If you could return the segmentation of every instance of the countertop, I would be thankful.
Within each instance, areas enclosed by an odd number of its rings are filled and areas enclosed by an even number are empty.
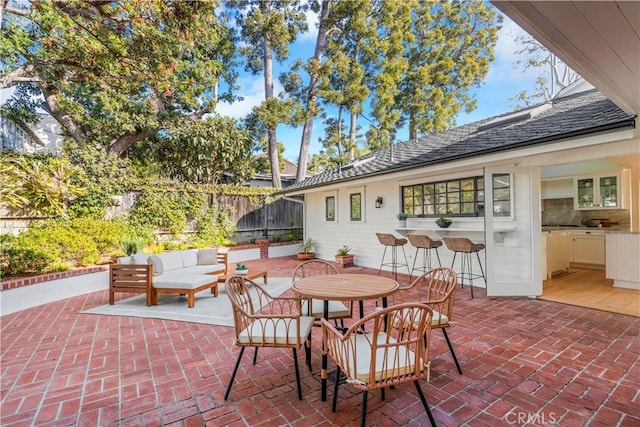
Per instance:
[[[552,231],[561,231],[582,230],[586,230],[591,231],[600,230],[605,231],[605,234],[614,234],[612,233],[621,234],[640,234],[640,232],[636,231],[631,231],[627,229],[623,229],[618,227],[578,227],[546,226],[541,227],[541,231],[545,232]]]

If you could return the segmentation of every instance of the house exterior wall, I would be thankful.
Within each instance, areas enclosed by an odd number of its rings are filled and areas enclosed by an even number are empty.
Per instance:
[[[306,237],[311,237],[315,242],[317,256],[322,259],[333,260],[337,249],[345,245],[352,248],[356,265],[374,268],[380,267],[384,246],[377,241],[376,232],[391,233],[400,238],[409,232],[426,234],[435,239],[441,239],[442,235],[435,224],[435,218],[409,218],[405,228],[401,230],[397,216],[401,207],[400,186],[423,182],[454,178],[482,175],[482,169],[474,168],[463,168],[452,173],[430,172],[426,168],[412,171],[411,176],[404,174],[357,181],[343,187],[325,188],[307,193],[305,198],[306,230]],[[472,231],[449,232],[449,234],[468,237],[475,241],[484,241],[484,222],[482,217],[475,218],[454,218],[455,227],[478,230]],[[363,217],[362,221],[350,221],[350,194],[358,192],[362,193]],[[336,197],[336,221],[325,221],[325,199],[328,195]],[[443,266],[450,266],[454,255],[443,245],[438,251]],[[413,266],[416,248],[407,243],[404,247],[409,267]],[[383,207],[375,208],[375,200],[379,197],[383,197]],[[477,261],[474,261],[474,271],[478,271]],[[398,250],[399,259],[402,259],[402,250]],[[423,259],[419,253],[417,264]],[[389,250],[386,257],[390,257]]]

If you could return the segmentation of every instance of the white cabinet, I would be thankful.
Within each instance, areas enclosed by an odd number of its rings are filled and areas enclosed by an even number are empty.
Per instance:
[[[570,178],[565,178],[563,179],[555,179],[545,180],[541,181],[541,199],[547,199],[572,198],[574,197],[574,191],[573,180]]]
[[[610,175],[588,176],[578,177],[574,178],[574,206],[576,210],[611,209],[621,209],[620,196],[620,174],[608,174]]]
[[[570,232],[562,230],[552,231],[547,232],[546,241],[546,267],[542,272],[546,272],[546,279],[552,278],[553,274],[559,272],[568,272],[569,268],[569,261],[571,250],[571,241]]]
[[[572,251],[571,262],[579,264],[588,264],[601,266],[605,266],[605,237],[604,230],[574,230],[571,232],[572,238]]]

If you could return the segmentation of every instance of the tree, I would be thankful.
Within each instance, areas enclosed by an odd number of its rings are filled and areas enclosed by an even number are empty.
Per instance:
[[[61,123],[69,136],[81,144],[93,144],[106,148],[109,153],[121,155],[134,144],[183,119],[198,119],[213,110],[218,97],[231,98],[230,92],[218,96],[218,83],[222,79],[232,83],[236,75],[228,71],[234,51],[233,33],[221,17],[216,16],[216,3],[150,0],[91,1],[87,0],[59,1],[30,1],[23,9],[1,8],[2,36],[0,40],[0,88],[19,86],[18,97],[10,106],[34,108],[28,101],[33,94],[42,95],[45,109]]]
[[[159,137],[159,141],[152,146],[152,151],[160,167],[161,174],[173,179],[195,183],[217,183],[224,182],[241,183],[247,180],[252,174],[251,161],[251,148],[252,142],[248,132],[239,128],[238,124],[234,119],[218,116],[212,116],[202,120],[187,121],[183,126],[178,126],[167,131],[167,135]]]
[[[428,2],[424,1],[404,2],[394,5],[387,3],[379,25],[388,41],[381,46],[381,62],[372,103],[374,116],[380,124],[379,129],[371,134],[378,144],[386,144],[386,139],[393,136],[398,129],[408,123],[410,140],[415,140],[420,133],[437,132],[455,124],[455,117],[462,108],[469,112],[476,108],[475,99],[469,95],[469,89],[480,84],[488,71],[497,37],[500,19],[492,8],[483,1]]]
[[[574,71],[540,43],[528,34],[515,36],[514,41],[522,46],[522,48],[514,52],[518,57],[525,57],[522,59],[517,59],[515,63],[516,67],[520,66],[523,72],[533,69],[540,69],[541,74],[538,76],[534,85],[534,93],[529,93],[525,89],[510,99],[517,102],[513,109],[518,109],[552,99],[560,90],[568,86],[582,77]]]
[[[241,33],[244,45],[240,50],[245,58],[245,68],[253,74],[262,72],[264,80],[265,100],[259,107],[254,108],[253,113],[267,133],[269,159],[271,166],[272,183],[275,188],[282,188],[278,161],[277,136],[276,129],[278,124],[291,122],[292,118],[292,103],[282,102],[274,95],[273,66],[273,59],[281,61],[289,57],[289,46],[296,38],[299,33],[307,30],[305,17],[306,5],[297,0],[254,0],[250,1],[238,0],[231,0],[226,3],[236,10],[236,22],[241,29]]]

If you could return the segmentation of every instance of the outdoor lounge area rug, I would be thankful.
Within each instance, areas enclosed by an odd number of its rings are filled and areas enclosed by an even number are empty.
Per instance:
[[[231,304],[225,293],[225,286],[221,283],[219,287],[219,294],[216,299],[209,290],[195,293],[195,304],[193,308],[187,308],[187,296],[171,295],[158,295],[158,305],[149,307],[145,304],[146,295],[138,295],[118,301],[113,305],[106,304],[83,311],[80,314],[92,314],[151,318],[226,326],[233,326],[233,317]],[[268,283],[264,288],[271,296],[279,296],[291,288],[291,279],[280,277],[269,278]],[[257,280],[258,285],[263,285],[261,280]]]

